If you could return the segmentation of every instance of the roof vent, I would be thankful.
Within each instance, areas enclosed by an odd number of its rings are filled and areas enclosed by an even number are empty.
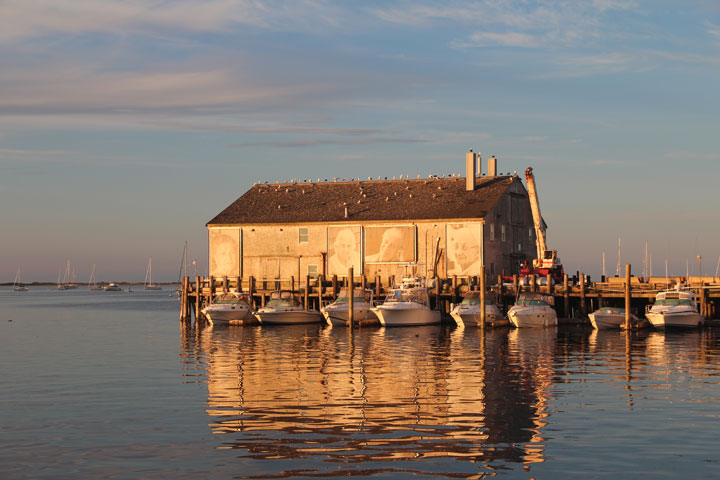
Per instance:
[[[497,170],[497,160],[495,156],[493,156],[488,159],[488,176],[496,176],[498,175]]]
[[[476,166],[477,156],[471,149],[466,155],[466,190],[469,191],[474,190],[476,186]]]

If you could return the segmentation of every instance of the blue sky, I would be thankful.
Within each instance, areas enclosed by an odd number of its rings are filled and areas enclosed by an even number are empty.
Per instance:
[[[0,3],[0,234],[0,281],[11,281],[20,267],[23,280],[54,280],[69,258],[83,282],[95,262],[100,280],[143,280],[148,257],[153,257],[154,280],[176,280],[184,241],[189,241],[191,254],[206,269],[206,223],[258,180],[462,173],[467,149],[498,157],[500,173],[534,167],[550,248],[557,248],[567,270],[600,275],[604,250],[609,274],[615,274],[618,236],[623,238],[623,260],[641,274],[646,239],[653,257],[653,274],[664,274],[666,257],[672,272],[697,274],[700,254],[703,273],[714,274],[720,253],[720,180],[720,3],[714,0],[414,1],[53,0],[6,0]]]

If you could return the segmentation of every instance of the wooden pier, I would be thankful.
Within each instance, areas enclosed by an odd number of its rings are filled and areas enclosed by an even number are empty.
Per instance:
[[[625,277],[614,277],[601,282],[590,282],[583,273],[571,278],[566,274],[561,285],[555,284],[550,277],[544,278],[530,277],[524,282],[515,274],[510,282],[501,276],[481,282],[482,277],[467,277],[435,278],[431,283],[429,291],[433,307],[439,309],[445,317],[449,316],[451,304],[460,302],[465,291],[485,289],[496,294],[501,307],[510,307],[520,291],[534,291],[546,293],[553,296],[560,323],[589,324],[587,315],[601,306],[629,306],[626,311],[634,310],[640,317],[644,316],[645,306],[652,303],[657,292],[683,282],[687,283],[697,296],[699,311],[710,325],[720,316],[720,279],[716,277],[664,278],[653,278],[646,280],[628,275],[631,269],[628,264]],[[286,279],[225,278],[219,278],[198,276],[193,279],[184,276],[180,290],[180,321],[191,322],[193,316],[199,324],[204,321],[201,311],[219,292],[248,292],[255,309],[264,306],[271,292],[277,290],[289,290],[298,294],[307,308],[318,308],[334,300],[342,286],[347,286],[347,278],[353,278],[353,288],[371,288],[375,293],[376,299],[382,299],[388,288],[396,283],[394,277],[369,279],[364,276],[322,278],[306,276],[302,281],[293,277]]]

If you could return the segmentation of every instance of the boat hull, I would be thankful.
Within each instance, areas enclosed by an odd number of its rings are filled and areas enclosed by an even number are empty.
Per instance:
[[[376,315],[379,321],[382,326],[413,326],[437,324],[441,323],[441,315],[439,311],[435,311],[419,305],[414,307],[384,308],[382,305],[370,310]]]
[[[327,323],[334,326],[346,326],[350,325],[349,316],[349,309],[347,305],[335,306],[331,304],[321,309],[321,312]],[[378,319],[370,310],[370,305],[353,308],[353,320],[355,325],[365,325],[369,323],[378,323]]]
[[[605,313],[593,312],[588,315],[594,329],[620,329],[624,325],[625,319],[625,313]]]
[[[701,326],[704,318],[699,314],[694,312],[682,312],[678,313],[656,312],[658,313],[648,312],[646,316],[651,325],[655,328],[663,329],[664,328],[697,328]]]
[[[202,310],[202,312],[213,324],[224,325],[233,323],[237,324],[241,324],[245,323],[249,320],[255,320],[249,307],[244,305],[222,305],[226,308],[214,308],[210,306]]]
[[[465,308],[461,306],[456,306],[451,312],[451,316],[455,321],[458,326],[480,326],[482,322],[480,311],[480,308],[476,306],[469,308]],[[503,316],[498,308],[493,305],[486,305],[485,320],[485,325],[489,325],[495,327],[502,326],[506,326],[510,324],[507,317]]]
[[[529,327],[534,328],[552,327],[558,324],[556,311],[549,307],[513,307],[509,310],[508,317],[511,324],[517,328],[525,328]]]
[[[323,315],[318,310],[299,310],[265,311],[261,309],[254,315],[262,325],[288,325],[299,324],[322,323],[324,319]]]

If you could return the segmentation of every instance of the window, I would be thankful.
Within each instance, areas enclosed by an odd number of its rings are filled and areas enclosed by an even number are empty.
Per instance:
[[[517,245],[517,252],[521,252],[522,250],[522,245],[523,244],[519,243]]]
[[[308,227],[302,227],[300,228],[299,229],[299,243],[308,243],[309,237]]]
[[[533,241],[533,230],[532,228],[528,228],[528,237],[531,242]]]
[[[490,273],[491,275],[495,275],[495,265],[494,263],[490,263]]]
[[[504,242],[506,241],[506,237],[505,224],[501,225],[501,241]]]
[[[495,224],[493,223],[494,224],[490,224],[490,241],[494,241],[495,239]]]
[[[312,278],[317,278],[318,276],[318,265],[316,264],[309,264],[307,267],[307,274]]]

